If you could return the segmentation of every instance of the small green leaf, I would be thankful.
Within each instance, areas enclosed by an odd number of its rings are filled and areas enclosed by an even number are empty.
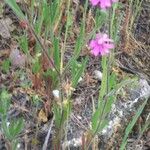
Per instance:
[[[108,97],[106,101],[107,101],[106,104],[105,108],[104,109],[104,116],[105,116],[111,111],[112,105],[114,102],[116,98],[115,96],[112,96]]]
[[[34,62],[32,68],[33,73],[35,74],[39,72],[41,68],[41,65],[38,60]]]
[[[52,69],[49,69],[43,73],[43,75],[45,78],[49,78],[50,76],[51,82],[52,80],[51,86],[53,89],[56,88],[57,85],[59,81],[58,78],[57,72],[56,71]]]
[[[24,35],[20,37],[19,41],[20,47],[26,55],[27,53],[28,55],[28,39],[26,35]]]
[[[58,69],[59,71],[60,67],[60,53],[59,44],[59,40],[56,38],[54,38],[54,43],[53,41],[54,45],[54,53],[53,51],[54,55],[54,62],[56,66]]]
[[[77,86],[79,79],[83,73],[85,69],[88,58],[86,58],[86,59],[82,61],[82,64],[80,68],[79,67],[75,74],[72,74],[72,78],[73,76],[72,81],[72,87],[76,88],[75,87]],[[75,69],[75,68],[74,67],[74,69]]]
[[[4,134],[7,138],[8,139],[9,139],[10,141],[11,137],[8,126],[7,121],[8,120],[3,120],[2,118],[2,130]]]
[[[11,96],[6,90],[2,90],[0,97],[0,113],[1,115],[6,117],[8,109],[9,109],[10,105],[10,100]]]
[[[9,59],[5,59],[7,60],[4,60],[2,64],[2,68],[3,72],[7,73],[8,72],[10,68],[10,64],[11,64]]]
[[[98,124],[98,123],[100,120],[100,112],[101,112],[98,108],[93,115],[92,118],[92,126],[93,134],[95,130],[96,131]]]
[[[23,128],[23,119],[19,118],[19,119],[11,121],[9,126],[10,140],[14,140],[12,139],[16,138]]]
[[[116,88],[117,83],[117,79],[116,74],[112,72],[109,78],[109,88],[110,90]]]
[[[107,64],[108,66],[107,61],[107,57],[106,56],[102,57],[102,63],[103,73],[101,87],[99,95],[99,104],[101,100],[102,101],[106,93],[107,89],[107,75],[108,77],[107,71],[107,67],[108,69]]]
[[[59,106],[56,104],[54,104],[53,108],[55,119],[55,124],[57,129],[59,129],[61,120],[61,115],[62,115],[61,111],[60,106]]]

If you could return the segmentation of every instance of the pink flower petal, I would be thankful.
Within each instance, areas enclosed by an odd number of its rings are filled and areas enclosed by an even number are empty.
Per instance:
[[[114,47],[113,41],[111,38],[110,40],[107,34],[103,34],[99,33],[97,35],[96,33],[96,38],[92,40],[91,41],[89,45],[90,49],[91,49],[91,53],[96,56],[101,55],[103,56],[104,55],[108,54],[111,48],[112,50]]]
[[[91,49],[95,47],[96,45],[96,41],[92,40],[91,41],[89,45]]]
[[[104,10],[107,8],[111,7],[111,6],[113,3],[119,1],[117,0],[90,0],[91,4],[94,6],[98,6]]]
[[[90,1],[94,7],[95,6],[99,3],[99,1],[101,0],[90,0]]]
[[[105,44],[105,47],[108,49],[113,49],[114,48],[114,44]]]
[[[99,51],[93,50],[91,52],[94,56],[98,56],[99,55]]]

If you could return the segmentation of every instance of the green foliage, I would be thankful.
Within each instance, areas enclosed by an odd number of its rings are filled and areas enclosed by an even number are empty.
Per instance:
[[[142,8],[142,6],[141,8],[143,0],[129,0],[129,6],[130,10],[134,10],[132,13],[132,15],[130,19],[129,27],[129,31],[132,31],[134,28],[134,23],[138,17],[140,12],[141,12]]]
[[[40,72],[41,66],[41,65],[38,59],[36,60],[35,60],[34,64],[33,62],[32,70],[34,74],[36,74]]]
[[[58,78],[57,73],[54,69],[48,69],[47,71],[43,73],[43,76],[47,78],[50,77],[52,82],[52,85],[51,85],[53,89],[57,87],[58,82]]]
[[[53,45],[54,49],[53,47],[54,51],[53,49],[54,53],[53,51],[54,55],[54,61],[55,65],[58,69],[59,71],[60,69],[60,53],[59,42],[58,38],[53,37],[55,38],[54,39],[53,43],[55,43]]]
[[[0,95],[0,117],[2,121],[1,128],[2,132],[5,137],[9,142],[11,144],[12,150],[16,150],[17,143],[18,143],[16,139],[22,130],[23,129],[23,125],[24,123],[22,118],[17,119],[9,121],[8,118],[8,111],[10,107],[10,100],[11,96],[7,91],[3,89]]]
[[[56,22],[57,20],[58,22],[61,16],[61,12],[60,14],[61,11],[60,6],[61,8],[62,1],[61,0],[57,0],[52,3],[51,4],[49,7],[49,11],[50,9],[49,13],[50,17],[49,18],[47,14],[47,20],[51,19],[50,20],[50,24],[53,28]]]
[[[103,57],[102,60],[102,65],[103,73],[101,87],[99,97],[99,104],[101,100],[102,101],[107,91],[107,85],[108,73],[108,69],[107,64],[108,66],[107,61],[107,57]]]
[[[113,38],[116,43],[118,40],[118,32],[116,32],[120,29],[119,28],[121,21],[120,16],[119,18],[117,13],[116,15],[116,10],[118,9],[119,5],[119,3],[115,3],[112,8],[112,13],[110,23],[110,30],[111,34],[110,32],[112,38]]]
[[[62,109],[59,104],[55,104],[53,108],[54,112],[55,120],[55,124],[57,129],[61,129],[62,128],[64,124],[67,120],[71,112],[71,101],[69,100],[64,100],[63,104],[62,105]]]
[[[65,127],[65,123],[67,123],[69,117],[71,112],[71,106],[72,108],[71,101],[70,99],[67,99],[65,100],[61,103],[61,106],[59,103],[55,103],[53,109],[55,121],[56,133],[54,140],[55,141],[54,143],[54,147],[58,147],[62,146],[60,145],[62,138],[63,134],[64,136],[65,131],[63,130]]]
[[[74,62],[73,60],[71,66],[70,64],[71,68],[71,74],[72,80],[71,78],[72,83],[72,87],[75,88],[77,85],[79,80],[83,73],[85,69],[86,65],[88,59],[87,58],[85,59],[80,63],[78,63],[78,62],[74,60]]]
[[[26,35],[22,35],[19,39],[19,45],[22,50],[25,54],[28,54],[29,53],[28,48],[28,39]]]
[[[59,128],[61,125],[60,126],[61,122],[62,111],[60,107],[60,105],[59,107],[56,103],[53,107],[54,114],[55,118],[55,125],[58,130]]]
[[[149,113],[144,124],[141,129],[140,134],[138,139],[142,136],[144,132],[149,130],[150,128],[150,113]]]
[[[2,66],[2,70],[4,73],[8,73],[10,68],[10,64],[11,64],[9,59],[7,59],[3,61]]]
[[[8,110],[10,106],[10,100],[11,96],[6,90],[2,90],[0,97],[0,115],[2,118],[6,118]]]
[[[9,5],[19,18],[19,19],[24,20],[25,20],[25,17],[19,6],[17,5],[16,0],[5,0],[5,2]]]
[[[42,103],[42,99],[37,95],[33,95],[32,98],[33,105],[38,106],[38,105],[40,102],[41,101]]]
[[[102,112],[100,108],[98,110],[97,108],[92,117],[92,131],[94,135],[96,131],[96,135],[99,131],[100,133],[104,127],[108,124],[108,120],[101,118],[102,115]],[[102,109],[104,107],[104,103],[101,107]],[[101,119],[101,122],[100,120]]]
[[[87,12],[88,0],[86,0],[84,7],[83,19],[82,20],[80,24],[80,32],[76,40],[74,51],[73,55],[67,64],[66,63],[65,70],[67,70],[71,65],[71,64],[75,62],[79,56],[83,47],[86,46],[83,44],[87,42],[86,40],[88,39],[85,39],[85,31],[86,17]]]
[[[71,65],[72,64],[76,61],[79,56],[83,46],[84,40],[84,32],[85,28],[84,30],[84,24],[82,23],[80,28],[80,32],[79,36],[78,36],[75,44],[74,53],[73,55],[67,64],[66,63],[65,70],[67,70]]]
[[[133,128],[138,119],[142,112],[146,104],[147,104],[148,98],[146,99],[145,100],[143,103],[138,109],[135,115],[128,125],[125,131],[125,134],[123,138],[122,143],[120,147],[120,150],[124,150],[127,143],[127,139]]]
[[[108,16],[108,14],[106,12],[102,11],[98,8],[96,10],[95,21],[96,25],[95,23],[95,28],[96,30],[102,27],[102,26],[105,22],[105,21]]]
[[[23,119],[22,118],[18,119],[12,121],[8,124],[9,123],[4,120],[2,122],[2,128],[4,133],[6,137],[9,141],[13,141],[19,134],[22,130],[23,128]]]
[[[115,98],[114,94],[113,96],[107,96],[107,95],[109,91],[107,90],[112,89],[116,86],[117,83],[115,79],[116,78],[115,74],[108,75],[108,64],[107,59],[108,61],[107,57],[103,57],[102,60],[102,65],[103,73],[101,87],[99,94],[98,105],[98,107],[94,113],[92,117],[92,128],[93,134],[97,134],[98,132],[102,131],[103,128],[108,124],[108,120],[106,119],[105,119],[109,113],[111,109],[111,107],[115,99]],[[107,84],[110,83],[109,85]]]
[[[84,21],[81,25],[80,29],[80,33],[76,41],[74,52],[74,57],[72,58],[77,58],[79,55],[83,46],[84,40],[84,31],[85,33],[84,29],[85,31],[84,23]]]
[[[0,16],[2,16],[4,10],[3,9],[3,5],[5,4],[1,3],[0,6]]]

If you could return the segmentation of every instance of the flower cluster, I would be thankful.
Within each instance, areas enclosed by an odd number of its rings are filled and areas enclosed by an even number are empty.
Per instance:
[[[95,39],[91,40],[89,46],[91,50],[91,53],[96,56],[100,55],[104,56],[102,55],[105,55],[109,53],[109,50],[114,48],[114,44],[112,39],[109,38],[107,34],[97,33],[99,34],[97,34]],[[111,6],[113,3],[119,1],[117,0],[90,0],[91,4],[94,6],[98,6],[102,9],[105,9],[111,7]]]
[[[115,48],[114,47],[113,41],[111,38],[110,40],[107,34],[103,34],[99,33],[100,34],[97,34],[95,39],[91,40],[89,46],[91,50],[91,53],[95,56],[102,55],[102,56],[108,53],[109,53],[109,49]]]
[[[90,0],[91,4],[94,6],[98,6],[103,9],[105,9],[111,7],[111,6],[113,3],[119,1],[117,0]]]

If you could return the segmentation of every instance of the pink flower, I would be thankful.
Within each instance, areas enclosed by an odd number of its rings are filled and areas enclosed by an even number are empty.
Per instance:
[[[110,40],[107,34],[103,34],[99,33],[95,36],[97,37],[93,40],[91,40],[89,46],[91,50],[91,53],[96,56],[100,55],[104,56],[102,55],[105,55],[109,53],[109,50],[114,48],[113,40],[111,38]]]
[[[93,6],[98,6],[103,9],[105,9],[111,7],[112,3],[119,1],[117,0],[90,0],[90,1]]]

